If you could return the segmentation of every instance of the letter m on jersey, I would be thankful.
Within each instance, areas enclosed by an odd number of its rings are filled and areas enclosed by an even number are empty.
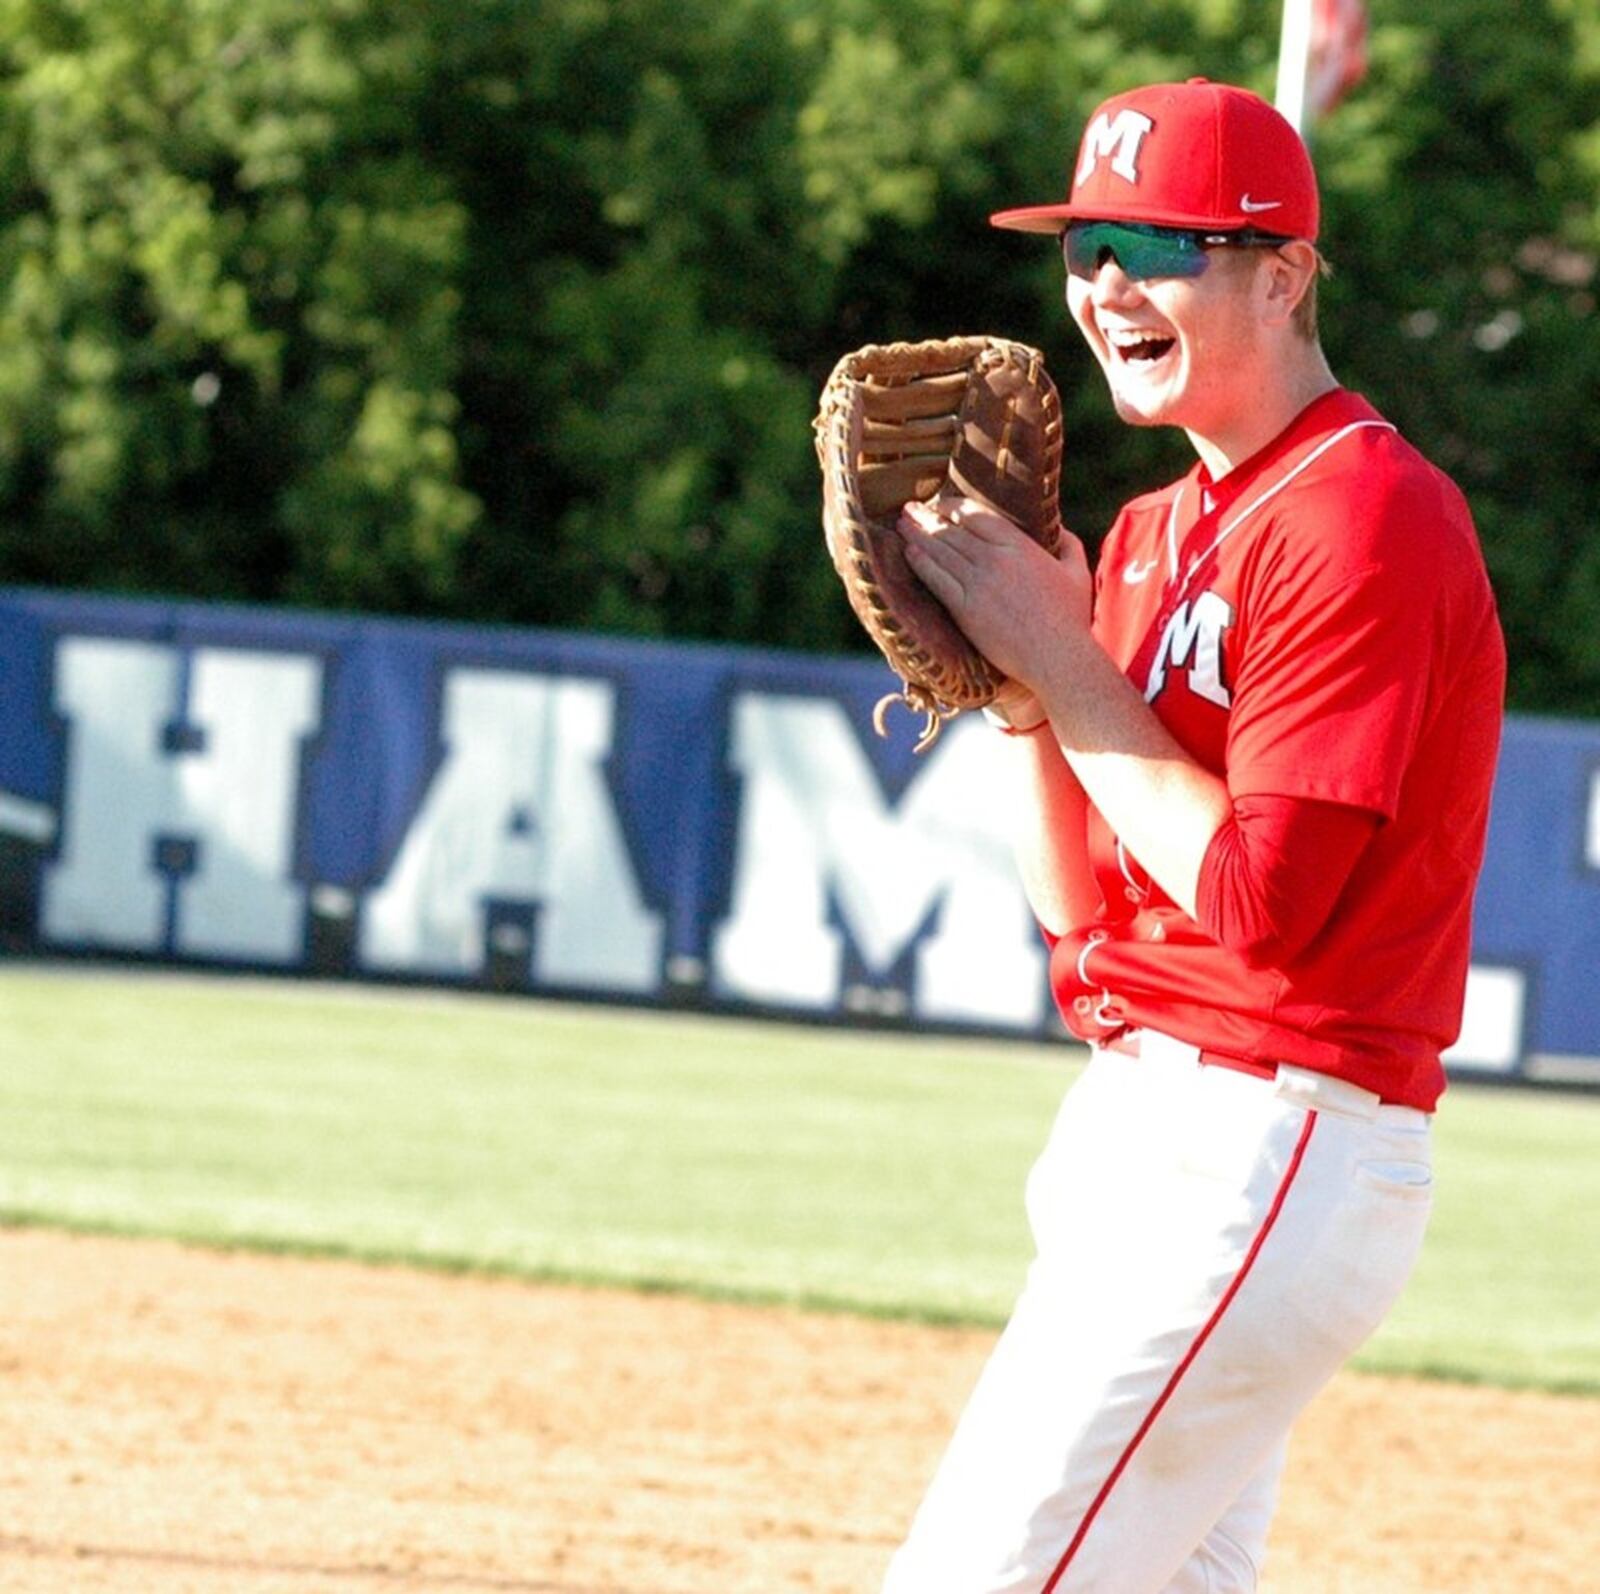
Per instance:
[[[1100,160],[1109,157],[1114,172],[1129,183],[1138,183],[1138,161],[1141,144],[1155,124],[1149,117],[1126,107],[1113,120],[1103,112],[1094,118],[1084,137],[1079,164],[1075,176],[1075,184],[1082,184],[1091,176]]]
[[[1214,592],[1206,592],[1193,602],[1182,602],[1167,622],[1149,672],[1144,695],[1146,701],[1153,704],[1166,687],[1172,669],[1188,672],[1190,690],[1196,695],[1223,708],[1231,708],[1231,693],[1223,677],[1222,637],[1235,618],[1233,607]]]

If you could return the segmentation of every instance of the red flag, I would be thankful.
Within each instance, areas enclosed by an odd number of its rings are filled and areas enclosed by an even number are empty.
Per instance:
[[[1311,119],[1325,115],[1363,79],[1367,66],[1367,18],[1364,0],[1313,0],[1305,105]]]

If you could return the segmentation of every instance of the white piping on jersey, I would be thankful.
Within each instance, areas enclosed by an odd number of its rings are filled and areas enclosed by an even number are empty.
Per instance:
[[[1143,890],[1141,883],[1130,870],[1128,859],[1124,844],[1121,838],[1117,837],[1115,841],[1115,850],[1119,869],[1127,883],[1136,889]]]
[[[1337,443],[1357,431],[1368,428],[1397,431],[1393,424],[1382,420],[1359,420],[1348,424],[1326,439],[1224,525],[1208,547],[1191,561],[1183,580],[1186,585],[1232,531],[1257,510],[1286,488]],[[1167,521],[1166,536],[1169,571],[1168,583],[1179,576],[1177,524],[1186,484],[1180,484],[1174,496]],[[1089,953],[1108,938],[1104,931],[1093,931],[1076,959],[1079,981],[1086,987],[1093,985],[1085,966]],[[1119,871],[1131,886],[1142,889],[1131,871],[1122,840],[1119,836],[1114,842]],[[1102,1013],[1112,999],[1109,990],[1101,988],[1099,1004],[1093,1016],[1102,1027],[1115,1027],[1121,1021],[1105,1018]]]
[[[1088,974],[1087,961],[1089,954],[1110,939],[1109,932],[1102,929],[1091,930],[1075,962],[1080,982],[1087,988],[1095,983]],[[1104,1028],[1113,1029],[1121,1028],[1122,1018],[1106,1016],[1106,1010],[1113,998],[1108,988],[1102,986],[1099,991],[1099,1000],[1092,1013],[1095,1022]]]
[[[1345,437],[1361,429],[1372,428],[1396,431],[1394,424],[1381,420],[1360,420],[1348,424],[1323,442],[1224,525],[1210,545],[1190,562],[1184,581],[1192,580],[1199,569],[1227,536],[1252,514],[1289,485],[1324,454]],[[1170,580],[1179,574],[1176,532],[1178,510],[1184,491],[1181,485],[1169,513],[1167,532]]]
[[[1109,938],[1109,933],[1098,928],[1089,933],[1076,961],[1076,967],[1080,983],[1086,987],[1095,983],[1091,978],[1085,965],[1089,954]]]

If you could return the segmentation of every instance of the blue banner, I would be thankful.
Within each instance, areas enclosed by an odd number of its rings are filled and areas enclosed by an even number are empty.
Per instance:
[[[894,682],[879,662],[507,629],[0,590],[0,947],[25,954],[92,955],[377,980],[398,979],[821,1018],[1042,1035],[1056,1033],[1042,950],[986,786],[985,726],[963,716],[919,759],[909,717],[884,741],[871,734],[871,707]],[[1600,726],[1514,719],[1508,727],[1477,914],[1467,1017],[1452,1069],[1600,1080],[1600,935]]]

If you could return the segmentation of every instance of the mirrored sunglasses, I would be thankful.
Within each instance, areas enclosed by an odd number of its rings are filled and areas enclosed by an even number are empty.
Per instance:
[[[1251,229],[1222,233],[1110,221],[1073,221],[1061,233],[1063,256],[1069,274],[1091,280],[1109,254],[1129,278],[1139,280],[1163,277],[1199,277],[1208,267],[1210,250],[1221,247],[1277,246],[1292,241],[1289,237]]]

